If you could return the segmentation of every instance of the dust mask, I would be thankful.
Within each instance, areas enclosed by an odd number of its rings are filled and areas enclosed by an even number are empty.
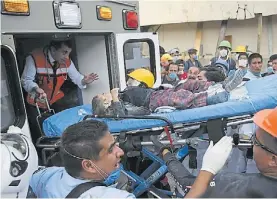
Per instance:
[[[219,51],[220,56],[222,57],[226,57],[228,54],[228,50],[224,49],[223,49]]]
[[[247,67],[248,61],[245,59],[240,59],[242,60],[238,60],[238,65],[241,67]]]
[[[129,78],[126,84],[127,84],[127,87],[132,86],[139,86],[141,83],[138,81],[134,79],[130,78]]]

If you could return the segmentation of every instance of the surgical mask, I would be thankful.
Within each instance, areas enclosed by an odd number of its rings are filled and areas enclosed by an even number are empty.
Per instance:
[[[130,86],[139,86],[140,84],[140,82],[134,79],[130,78],[129,78],[126,84],[127,84],[128,88]]]
[[[170,79],[175,80],[178,78],[177,74],[174,72],[173,72],[168,75]]]
[[[173,58],[172,56],[173,62],[176,62],[177,61],[179,57],[178,56],[174,56]]]
[[[109,186],[113,184],[119,179],[121,172],[121,171],[123,168],[123,167],[120,163],[120,167],[112,172],[104,181],[104,185],[105,183],[108,187]]]
[[[251,71],[252,74],[258,77],[260,77],[260,74],[262,73],[258,72],[255,72]]]
[[[99,167],[91,161],[90,161],[93,166],[97,172],[98,172],[100,176],[101,175],[103,179],[103,183],[107,185],[108,186],[109,186],[115,183],[115,181],[119,178],[120,174],[120,172],[123,168],[121,164],[119,168],[111,172],[109,175]]]
[[[194,56],[193,57],[194,60],[198,60],[198,56],[196,55]]]
[[[236,54],[235,57],[236,60],[240,59],[239,58],[239,54]]]
[[[272,66],[269,66],[267,69],[267,73],[275,73]]]
[[[240,59],[242,60],[238,60],[238,65],[242,67],[246,67],[248,63],[249,62],[245,59]]]
[[[228,50],[224,49],[223,49],[219,51],[220,56],[222,57],[226,57],[228,54]]]

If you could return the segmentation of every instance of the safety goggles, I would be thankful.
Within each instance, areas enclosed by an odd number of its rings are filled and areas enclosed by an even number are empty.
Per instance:
[[[264,145],[260,143],[256,137],[256,135],[253,135],[252,140],[253,145],[258,146],[267,151],[275,155],[277,155],[277,153],[270,149]]]

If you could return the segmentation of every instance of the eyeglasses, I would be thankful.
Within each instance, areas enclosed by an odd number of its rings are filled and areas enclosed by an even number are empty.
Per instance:
[[[277,155],[277,153],[267,147],[259,142],[256,137],[256,135],[253,135],[252,140],[253,145],[258,146],[267,151],[275,155]]]

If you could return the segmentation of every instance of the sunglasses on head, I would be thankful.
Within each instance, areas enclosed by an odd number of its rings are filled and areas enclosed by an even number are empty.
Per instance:
[[[253,145],[258,146],[267,151],[268,152],[273,153],[271,154],[277,155],[277,153],[270,149],[264,145],[260,143],[256,137],[256,135],[253,135],[252,140]]]

